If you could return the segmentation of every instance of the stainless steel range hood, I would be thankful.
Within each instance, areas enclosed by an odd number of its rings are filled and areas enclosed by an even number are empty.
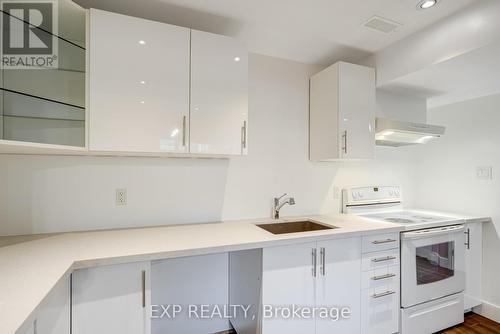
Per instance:
[[[391,146],[395,147],[419,144],[424,144],[443,135],[445,131],[445,127],[425,124],[391,120],[383,118],[376,118],[376,144],[382,146]]]

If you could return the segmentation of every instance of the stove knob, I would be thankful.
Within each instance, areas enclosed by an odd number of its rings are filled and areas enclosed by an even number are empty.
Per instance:
[[[356,192],[353,192],[352,194],[352,198],[355,200],[359,199],[358,198],[358,196]]]
[[[389,191],[389,196],[394,196],[395,192],[391,189]]]
[[[357,194],[359,198],[363,198],[363,194],[361,192],[357,192],[359,193]]]

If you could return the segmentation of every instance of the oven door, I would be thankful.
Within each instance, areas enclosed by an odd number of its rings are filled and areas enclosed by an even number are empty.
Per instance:
[[[461,292],[465,289],[465,266],[464,225],[449,226],[402,233],[401,252],[401,307],[407,307]]]

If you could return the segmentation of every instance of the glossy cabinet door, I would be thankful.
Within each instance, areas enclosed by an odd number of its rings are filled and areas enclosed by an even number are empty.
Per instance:
[[[482,230],[483,228],[482,223],[470,223],[465,225],[465,258],[466,280],[466,287],[464,295],[464,310],[469,310],[473,307],[478,306],[482,303],[482,261],[483,257],[482,242]]]
[[[98,267],[76,270],[72,276],[73,283],[72,288],[72,334],[107,334],[111,333],[130,334],[147,334],[151,333],[149,312],[150,306],[150,262],[138,262],[125,264]]]
[[[350,317],[345,319],[339,318],[336,322],[329,319],[316,319],[316,334],[343,333],[360,333],[361,323],[360,287],[361,285],[361,238],[350,238],[318,242],[317,246],[318,252],[318,275],[316,293],[316,306],[336,307],[339,308],[346,307],[350,309]]]
[[[375,84],[375,69],[345,62],[339,62],[310,77],[310,161],[324,161],[370,159],[374,158],[375,152],[375,109],[376,105],[375,96],[376,89]]]
[[[191,86],[190,125],[190,153],[237,155],[246,154],[248,145],[248,53],[246,47],[232,38],[199,31],[192,30],[191,37]]]
[[[90,125],[89,129],[89,149],[93,151],[146,152],[188,152],[189,127],[189,67],[190,33],[189,29],[98,10],[91,9],[90,13],[89,96]]]
[[[151,285],[152,305],[199,305],[210,305],[210,311],[213,307],[226,305],[228,300],[228,253],[223,253],[198,256],[185,257],[154,261],[151,265]],[[222,333],[230,328],[228,319],[216,316],[210,319],[193,317],[186,311],[178,313],[175,318],[159,317],[161,313],[161,307],[155,307],[151,324],[152,333],[158,334],[165,333],[197,334],[202,333]],[[201,313],[196,309],[196,314]]]
[[[375,69],[353,64],[341,62],[339,66],[340,75],[339,88],[340,92],[339,107],[339,131],[341,146],[341,157],[345,159],[371,159],[375,157],[375,108],[376,104],[375,97]]]
[[[51,290],[49,294],[40,305],[34,315],[34,319],[27,329],[22,332],[25,334],[66,334],[70,333],[70,278],[66,278],[58,282],[56,286]]]
[[[29,328],[24,331],[23,334],[36,334],[35,332],[35,328],[36,322],[33,322],[29,327]]]
[[[265,248],[263,250],[262,266],[263,270],[262,285],[262,303],[265,308],[266,305],[277,306],[288,306],[297,305],[314,307],[315,303],[315,283],[318,272],[314,270],[316,242],[295,245]],[[279,333],[296,334],[315,333],[315,319],[290,319],[280,316],[271,316],[267,317],[263,311],[262,328],[261,334],[274,334]]]
[[[37,315],[36,327],[35,334],[67,334],[70,330],[70,279],[67,278],[58,283],[43,303]]]

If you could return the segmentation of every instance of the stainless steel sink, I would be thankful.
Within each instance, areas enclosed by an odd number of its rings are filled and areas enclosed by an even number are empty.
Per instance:
[[[306,232],[324,230],[330,230],[338,227],[333,226],[325,225],[312,221],[307,220],[303,221],[295,221],[274,223],[262,224],[258,224],[257,226],[271,233],[276,234],[301,233]]]

